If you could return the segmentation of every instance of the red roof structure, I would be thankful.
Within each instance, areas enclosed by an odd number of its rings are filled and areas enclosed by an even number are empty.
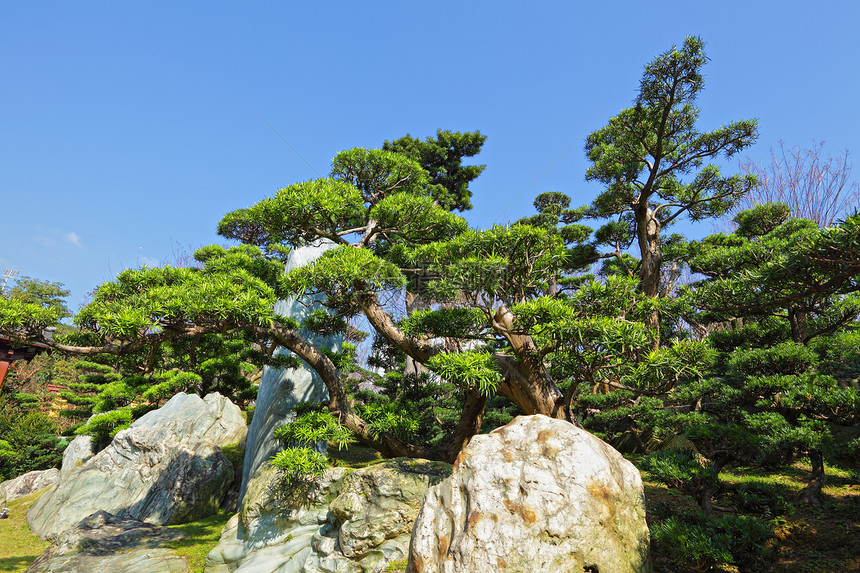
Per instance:
[[[11,363],[18,360],[25,360],[29,362],[37,355],[42,352],[51,352],[50,347],[44,344],[38,343],[30,343],[14,341],[10,339],[0,336],[0,389],[2,387],[5,376]]]

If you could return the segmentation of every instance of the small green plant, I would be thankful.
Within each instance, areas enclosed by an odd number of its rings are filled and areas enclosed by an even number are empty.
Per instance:
[[[384,573],[403,573],[406,569],[407,563],[407,559],[400,559],[389,562],[387,566],[384,570]]]
[[[287,480],[291,481],[308,476],[319,476],[330,466],[326,455],[322,454],[307,446],[295,446],[289,447],[277,453],[270,462],[272,466],[282,471]]]
[[[274,436],[289,444],[307,445],[322,442],[333,442],[340,450],[353,441],[352,433],[347,429],[333,416],[329,412],[321,410],[311,410],[300,414],[294,421],[283,426],[275,431]]]
[[[376,439],[384,432],[403,440],[414,438],[419,428],[419,422],[417,418],[403,412],[400,404],[379,401],[375,403],[367,404],[359,408],[360,415],[367,421],[372,434]]]
[[[273,457],[270,462],[272,466],[282,471],[286,479],[291,482],[300,479],[321,475],[329,466],[329,461],[326,455],[315,450],[314,445],[321,443],[332,443],[341,450],[354,441],[352,434],[333,416],[321,407],[301,404],[295,408],[300,413],[294,421],[283,426],[275,431],[274,435],[286,443],[287,447]]]
[[[649,472],[653,477],[669,486],[689,495],[694,498],[706,515],[710,515],[713,507],[712,498],[722,487],[719,477],[719,473],[722,466],[686,450],[661,450],[645,457],[642,461],[642,467]]]
[[[744,516],[730,515],[719,518],[707,518],[700,515],[685,514],[680,516],[671,516],[651,526],[652,539],[658,552],[669,557],[673,562],[697,571],[710,571],[719,566],[735,565],[741,572],[768,571],[775,555],[767,548],[767,542],[774,537],[771,526],[753,518]]]

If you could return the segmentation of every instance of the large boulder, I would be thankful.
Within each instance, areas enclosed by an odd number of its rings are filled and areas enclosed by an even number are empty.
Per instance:
[[[457,458],[451,477],[428,491],[413,531],[407,571],[414,573],[464,573],[546,571],[557,573],[576,572],[639,573],[651,570],[648,554],[649,532],[646,524],[643,487],[638,470],[608,444],[569,423],[543,416],[523,416],[487,435],[475,436]]]
[[[186,538],[184,534],[167,528],[118,517],[102,511],[85,518],[73,527],[68,529],[29,566],[25,573],[78,573],[86,571],[101,571],[115,573],[191,573],[188,563],[163,545]]]
[[[29,472],[15,478],[0,483],[0,506],[9,501],[25,496],[53,485],[59,480],[59,472],[55,467],[47,470],[38,470]]]
[[[418,512],[426,489],[450,475],[450,464],[421,460],[396,459],[350,472],[343,468],[331,468],[321,479],[302,484],[285,483],[279,471],[266,465],[249,483],[241,511],[225,527],[220,541],[206,559],[206,573],[256,573],[274,571],[281,573],[317,572],[366,573],[384,570],[389,562],[406,558],[413,523]]]
[[[299,402],[321,402],[328,399],[327,389],[318,374],[302,361],[298,367],[282,369],[265,366],[260,381],[253,418],[248,430],[240,493],[241,500],[250,480],[284,445],[274,436],[274,431],[295,418],[294,409]],[[322,295],[312,296],[305,295],[277,301],[274,309],[277,314],[291,318],[301,323],[315,310],[323,308],[320,302]],[[308,264],[338,245],[327,239],[322,240],[291,250],[286,261],[285,273]],[[340,352],[342,339],[340,335],[324,336],[302,330],[302,335],[318,347],[334,352]],[[275,354],[290,355],[289,351],[279,346]]]
[[[45,493],[30,509],[26,518],[32,531],[44,539],[51,540],[86,516],[101,510],[121,517],[165,525],[196,519],[216,512],[233,480],[233,466],[219,447],[240,442],[246,434],[245,422],[240,409],[218,393],[202,397],[181,393],[175,396],[163,407],[145,415],[117,435],[109,445],[80,466],[70,469],[54,488]]]

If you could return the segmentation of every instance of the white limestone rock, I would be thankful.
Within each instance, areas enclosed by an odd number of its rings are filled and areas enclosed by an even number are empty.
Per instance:
[[[539,416],[522,416],[487,435],[476,435],[459,455],[450,478],[428,490],[413,530],[407,571],[413,573],[466,573],[544,571],[555,573],[575,572],[628,573],[650,572],[648,528],[645,519],[644,491],[638,470],[607,443],[565,421]]]
[[[62,464],[60,470],[60,478],[64,477],[73,470],[81,466],[94,456],[98,451],[97,445],[92,440],[92,436],[86,435],[79,435],[72,440],[63,452]]]

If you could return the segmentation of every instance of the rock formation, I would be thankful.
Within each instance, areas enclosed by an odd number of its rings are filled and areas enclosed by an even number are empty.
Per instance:
[[[15,478],[0,483],[0,506],[7,502],[40,490],[55,484],[59,478],[59,471],[54,468],[46,470],[38,470],[29,472]]]
[[[544,571],[555,573],[641,573],[651,570],[648,557],[649,533],[645,518],[644,491],[638,470],[608,444],[567,422],[542,416],[523,416],[487,435],[476,435],[458,457],[450,478],[429,489],[414,528],[407,571],[414,573],[466,573]]]
[[[223,396],[211,394],[202,399],[198,396],[179,393],[160,409],[148,413],[116,435],[111,444],[81,465],[70,469],[54,488],[45,493],[28,512],[27,519],[32,531],[44,539],[52,539],[90,514],[102,510],[118,516],[163,525],[182,522],[206,516],[217,511],[233,479],[233,466],[219,447],[240,442],[247,431],[241,410]]]
[[[383,570],[390,561],[406,558],[413,523],[428,485],[438,483],[450,473],[450,466],[443,463],[409,459],[395,459],[349,473],[345,468],[332,468],[319,480],[305,484],[284,484],[278,470],[265,466],[248,484],[241,511],[225,527],[220,541],[206,559],[206,573],[260,573],[274,571],[281,573],[336,571],[340,573],[366,573]]]
[[[90,459],[99,451],[97,444],[92,441],[92,436],[86,435],[79,435],[72,440],[63,452],[63,457],[60,472],[60,478],[64,477],[73,470],[87,462]]]
[[[280,369],[265,366],[259,387],[253,418],[248,430],[240,493],[241,500],[249,481],[256,471],[269,461],[284,445],[273,436],[273,431],[293,419],[295,405],[300,402],[320,402],[329,398],[324,384],[315,372],[303,362],[298,368]],[[312,311],[323,308],[312,296],[302,296],[278,301],[274,309],[279,315],[291,317],[301,324]],[[326,240],[290,250],[285,267],[285,272],[307,264],[317,259],[326,251],[336,247],[336,243]],[[325,337],[306,332],[301,333],[319,347],[335,352],[340,352],[342,336]],[[277,354],[290,354],[285,348],[278,348]]]
[[[166,543],[186,538],[184,534],[170,529],[133,520],[123,519],[102,511],[85,518],[75,526],[64,531],[52,545],[47,549],[31,564],[25,573],[75,573],[100,571],[115,573],[189,573],[190,569],[186,561],[162,546]]]

